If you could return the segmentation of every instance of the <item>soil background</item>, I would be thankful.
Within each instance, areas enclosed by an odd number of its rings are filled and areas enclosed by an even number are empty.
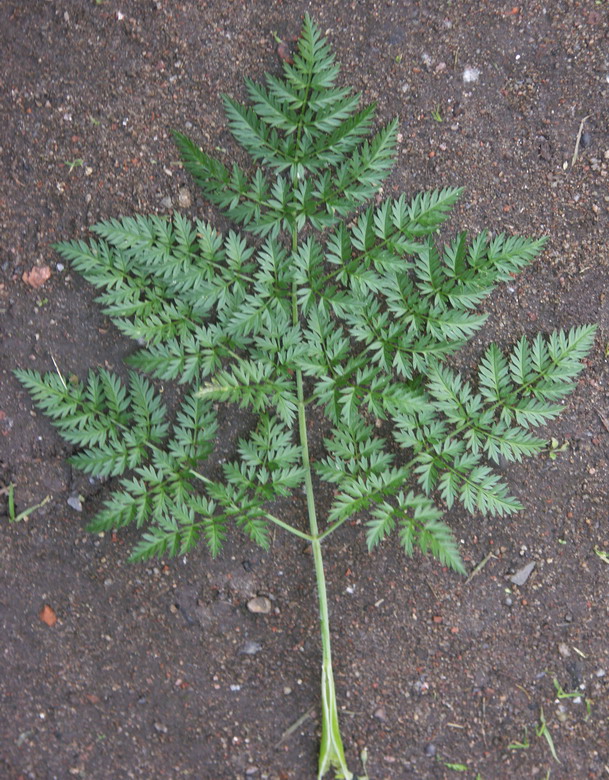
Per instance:
[[[609,403],[607,348],[609,340],[609,6],[604,0],[458,1],[285,2],[252,0],[1,0],[0,5],[0,320],[0,484],[13,484],[18,511],[52,497],[25,521],[9,524],[6,490],[1,498],[0,597],[1,778],[16,779],[115,778],[262,778],[308,780],[316,775],[320,657],[312,565],[308,552],[279,532],[268,555],[234,534],[221,558],[212,562],[202,547],[184,559],[126,565],[136,532],[91,537],[83,529],[108,489],[71,471],[65,460],[68,450],[10,373],[17,366],[84,375],[92,365],[118,369],[131,348],[94,304],[94,292],[53,253],[52,242],[85,235],[86,225],[114,216],[172,211],[217,219],[179,164],[169,131],[178,128],[227,161],[237,152],[223,118],[219,92],[244,97],[243,77],[281,71],[276,39],[298,35],[306,10],[329,36],[342,69],[340,79],[378,104],[379,124],[399,115],[402,139],[395,171],[384,187],[386,196],[448,186],[466,187],[451,228],[550,236],[541,258],[486,303],[492,317],[465,357],[473,362],[490,339],[508,346],[522,335],[595,321],[600,327],[595,350],[564,415],[548,429],[560,451],[506,469],[506,480],[527,509],[511,519],[470,518],[456,508],[448,513],[470,570],[492,553],[476,576],[467,581],[418,556],[409,560],[391,543],[368,555],[361,523],[334,537],[326,549],[338,693],[347,752],[353,769],[366,747],[370,780],[450,778],[548,778],[566,780],[609,777],[609,564],[608,491]],[[265,594],[274,606],[268,616],[248,612],[247,600]],[[521,588],[509,578],[530,561],[536,568]],[[559,763],[537,730],[543,712]],[[31,269],[48,267],[51,277],[36,289]],[[553,679],[582,697],[558,699]],[[509,748],[528,734],[529,748]]]

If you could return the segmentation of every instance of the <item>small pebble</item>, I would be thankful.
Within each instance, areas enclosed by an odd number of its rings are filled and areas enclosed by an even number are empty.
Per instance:
[[[189,189],[185,187],[180,187],[178,194],[178,203],[181,208],[189,208],[192,204],[192,198]]]
[[[67,504],[77,512],[82,512],[82,502],[78,496],[72,496],[67,499]]]
[[[384,707],[380,707],[376,709],[374,713],[374,717],[381,721],[386,721],[387,717],[386,715],[386,711]]]
[[[160,207],[165,210],[167,210],[171,209],[173,204],[172,199],[170,196],[165,196],[167,197],[162,198],[160,202]]]
[[[509,596],[505,598],[505,605],[509,607],[511,607],[513,604],[513,599]]]
[[[480,70],[476,68],[466,67],[463,72],[462,78],[464,83],[470,83],[478,81],[480,74]]]
[[[240,648],[238,652],[243,655],[255,655],[262,650],[262,646],[260,643],[253,641],[246,641]]]
[[[521,586],[525,584],[536,565],[535,562],[531,562],[518,571],[512,576],[510,577],[510,581],[516,585]]]
[[[270,599],[266,597],[262,596],[258,596],[249,600],[247,606],[249,611],[255,614],[268,614],[271,612],[272,606]]]
[[[595,676],[598,678],[601,678],[605,676],[606,674],[606,672],[603,668],[599,669],[595,672]]]
[[[590,146],[592,143],[592,137],[591,133],[587,132],[584,132],[581,137],[581,144],[582,148],[586,148]]]
[[[437,750],[436,746],[432,743],[430,743],[426,746],[424,751],[426,756],[431,758],[435,757]]]

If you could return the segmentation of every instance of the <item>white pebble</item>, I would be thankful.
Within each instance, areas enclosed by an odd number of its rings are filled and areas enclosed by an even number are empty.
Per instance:
[[[469,83],[478,81],[480,74],[480,69],[475,68],[466,67],[463,72],[463,79],[464,83]]]

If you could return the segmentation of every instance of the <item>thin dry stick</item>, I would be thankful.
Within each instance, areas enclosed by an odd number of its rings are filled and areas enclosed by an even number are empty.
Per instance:
[[[481,707],[481,731],[483,739],[485,746],[487,745],[487,738],[485,726],[486,708],[486,699],[482,696]]]
[[[67,390],[67,385],[65,380],[60,370],[56,360],[54,356],[51,353],[51,358],[56,369],[58,375],[65,389]]]
[[[469,576],[466,580],[464,584],[467,584],[481,571],[491,558],[496,558],[496,556],[491,552],[489,552],[472,571]]]
[[[576,140],[574,152],[571,163],[571,167],[574,166],[578,158],[579,147],[583,131],[584,125],[587,120],[591,115],[587,115],[581,120]]]
[[[599,410],[597,408],[597,413],[602,423],[604,428],[609,432],[609,421],[607,417]]]
[[[308,711],[292,724],[282,735],[280,739],[274,746],[275,750],[276,749],[281,746],[282,743],[304,723],[308,720],[313,717],[315,713],[315,709],[313,708]]]

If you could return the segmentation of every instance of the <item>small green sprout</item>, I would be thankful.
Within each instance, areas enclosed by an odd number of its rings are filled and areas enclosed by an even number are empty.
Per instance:
[[[605,551],[601,550],[601,548],[597,545],[595,545],[594,550],[596,554],[604,563],[609,564],[609,553]]]
[[[586,715],[584,719],[584,722],[586,722],[590,719],[592,711],[592,699],[588,698],[585,699]]]
[[[560,444],[559,440],[554,437],[550,439],[549,445],[547,449],[549,458],[554,461],[556,460],[559,454],[566,451],[569,447],[569,443],[566,441]]]
[[[549,730],[542,706],[540,709],[540,722],[536,729],[536,735],[539,737],[543,736],[548,744],[551,754],[557,763],[561,763],[557,755],[552,736]]]
[[[74,169],[78,167],[82,167],[84,163],[84,159],[78,158],[71,161],[64,161],[64,164],[69,168],[69,172],[72,173]]]
[[[447,769],[458,772],[464,772],[468,770],[468,768],[465,764],[446,762],[442,762]]]
[[[524,735],[523,740],[519,742],[517,741],[512,742],[508,745],[508,749],[513,750],[522,750],[530,748],[530,743],[528,737],[528,730],[526,726],[524,726]]]
[[[7,486],[0,489],[0,495],[6,495],[8,502],[8,519],[11,524],[20,522],[26,519],[35,511],[39,509],[47,503],[52,497],[48,495],[38,504],[27,508],[18,514],[16,512],[14,493],[15,485],[12,483]]]
[[[436,757],[436,761],[441,764],[446,768],[452,771],[459,772],[463,772],[468,771],[468,767],[464,764],[447,761],[445,760],[438,754]]]
[[[370,780],[370,779],[367,773],[367,769],[368,751],[364,746],[360,753],[360,761],[361,761],[364,774],[359,776],[358,775],[358,780]]]
[[[564,691],[564,690],[555,676],[553,679],[553,683],[556,691],[556,695],[558,699],[572,699],[580,697],[581,694],[578,692],[568,692]]]
[[[432,110],[431,115],[433,120],[439,123],[443,123],[443,120],[439,106],[437,106]]]

